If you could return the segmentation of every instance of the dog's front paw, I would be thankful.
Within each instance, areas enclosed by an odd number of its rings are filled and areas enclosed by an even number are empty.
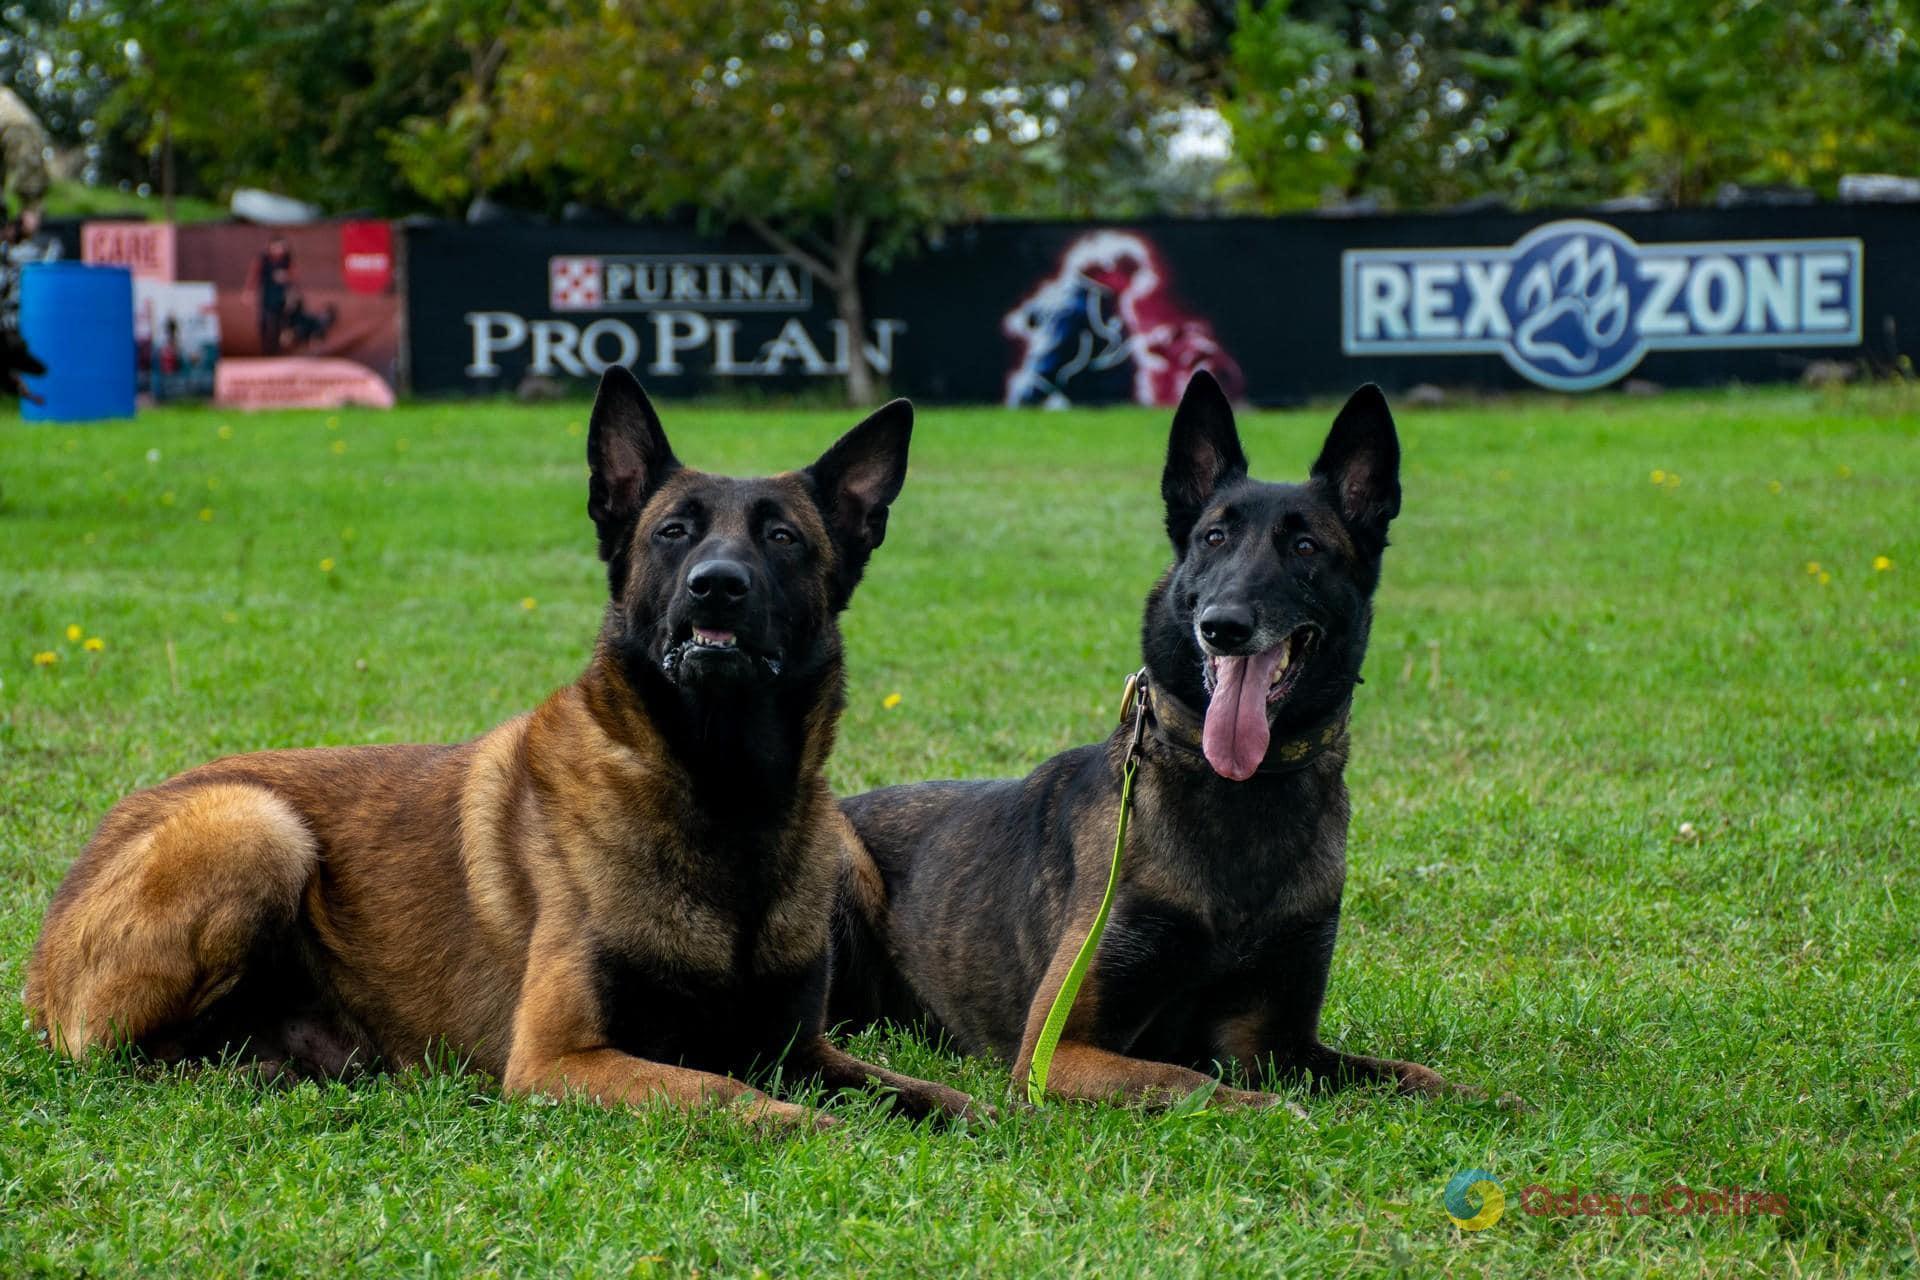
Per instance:
[[[761,1096],[748,1096],[733,1105],[733,1109],[755,1128],[770,1133],[790,1133],[827,1130],[841,1123],[834,1117],[818,1110]]]
[[[1278,1094],[1261,1091],[1244,1090],[1222,1086],[1214,1094],[1212,1102],[1215,1107],[1230,1109],[1282,1110],[1299,1120],[1311,1123],[1308,1113],[1297,1103]]]
[[[965,1093],[943,1085],[924,1083],[911,1091],[901,1090],[900,1103],[902,1109],[917,1117],[938,1116],[949,1119],[984,1120],[996,1120],[999,1114],[996,1108]]]

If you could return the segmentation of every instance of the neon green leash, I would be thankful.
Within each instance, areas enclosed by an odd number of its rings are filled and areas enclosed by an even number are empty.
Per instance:
[[[1132,801],[1132,791],[1145,731],[1146,694],[1146,672],[1144,667],[1129,678],[1123,700],[1123,717],[1130,709],[1134,717],[1133,732],[1123,768],[1121,797],[1114,850],[1105,891],[1091,927],[1056,994],[1037,1039],[1029,1065],[1027,1084],[1028,1101],[1038,1106],[1044,1099],[1052,1059],[1076,998],[1108,922],[1119,879]]]

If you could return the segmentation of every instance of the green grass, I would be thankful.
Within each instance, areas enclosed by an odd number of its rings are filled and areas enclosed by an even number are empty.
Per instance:
[[[157,1078],[54,1062],[13,1014],[0,1023],[0,1273],[809,1273],[817,1271],[1125,1275],[1882,1273],[1915,1269],[1919,1040],[1920,400],[1880,388],[1833,398],[1793,392],[1534,401],[1402,414],[1406,490],[1356,714],[1351,881],[1323,1031],[1337,1045],[1412,1059],[1535,1103],[1531,1114],[1362,1092],[1304,1100],[1313,1126],[1272,1114],[1177,1118],[1062,1106],[954,1134],[911,1127],[852,1097],[827,1102],[851,1122],[827,1135],[759,1142],[727,1118],[501,1102],[481,1080],[442,1070],[349,1087],[261,1091],[219,1073]],[[0,988],[13,993],[45,903],[93,824],[119,795],[219,754],[273,746],[463,738],[527,707],[582,667],[603,599],[584,506],[581,405],[246,416],[180,409],[100,428],[0,427]],[[847,622],[852,678],[836,785],[1013,772],[1107,731],[1135,652],[1139,600],[1166,558],[1155,499],[1166,417],[1158,412],[1040,414],[927,409],[908,486]],[[676,449],[697,466],[754,472],[808,461],[849,421],[847,415],[669,409]],[[1529,1183],[1655,1194],[1671,1183],[1782,1193],[1785,1217],[1540,1219],[1512,1203]],[[1329,421],[1326,408],[1243,422],[1258,472],[1297,478]],[[1008,1075],[894,1035],[861,1037],[862,1052],[999,1099]],[[1491,1230],[1463,1235],[1441,1213],[1442,1185],[1475,1165],[1504,1181],[1510,1209]]]

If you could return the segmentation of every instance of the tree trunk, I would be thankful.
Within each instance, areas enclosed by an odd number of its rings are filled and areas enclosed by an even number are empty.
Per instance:
[[[860,266],[865,253],[866,223],[863,217],[837,219],[834,231],[834,287],[838,317],[845,327],[849,354],[846,376],[846,391],[851,405],[862,406],[872,404],[877,396],[872,370],[865,357],[866,313],[862,291]]]
[[[864,354],[866,330],[865,309],[861,288],[860,269],[866,248],[867,222],[864,216],[837,216],[834,220],[831,244],[813,236],[821,252],[817,254],[802,246],[796,238],[763,218],[748,214],[743,220],[757,234],[779,252],[799,263],[821,284],[833,292],[838,320],[846,326],[848,362],[845,374],[847,395],[852,405],[868,405],[876,398],[876,385]]]

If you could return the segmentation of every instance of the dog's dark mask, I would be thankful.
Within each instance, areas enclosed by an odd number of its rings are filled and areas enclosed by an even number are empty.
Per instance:
[[[591,473],[588,510],[595,524],[610,583],[609,639],[627,667],[664,680],[692,703],[717,703],[788,681],[814,679],[840,656],[836,617],[846,606],[872,552],[884,539],[888,509],[904,482],[912,423],[912,406],[900,399],[876,411],[805,470],[762,479],[727,478],[684,468],[675,457],[655,412],[630,371],[616,366],[606,371],[594,406],[587,443]]]
[[[1267,754],[1276,725],[1302,725],[1338,711],[1359,676],[1389,523],[1400,511],[1399,448],[1392,418],[1380,390],[1368,384],[1341,409],[1305,485],[1263,483],[1250,478],[1229,402],[1210,374],[1201,371],[1191,381],[1173,421],[1162,491],[1176,562],[1149,599],[1145,628],[1146,658],[1155,682],[1206,714],[1201,742],[1208,762],[1219,775],[1239,782],[1254,775]]]

